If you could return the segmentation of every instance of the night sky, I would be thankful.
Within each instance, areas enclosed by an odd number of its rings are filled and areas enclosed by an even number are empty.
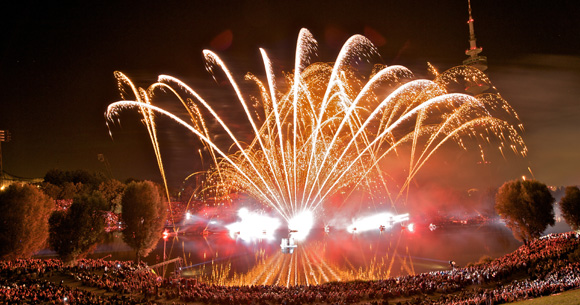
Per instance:
[[[4,171],[19,177],[42,177],[50,168],[107,171],[96,155],[103,154],[110,164],[113,177],[122,180],[129,178],[160,180],[152,149],[146,131],[135,113],[126,112],[121,117],[122,126],[113,126],[111,139],[104,115],[107,105],[120,99],[113,71],[122,71],[139,85],[146,86],[154,82],[159,74],[174,75],[201,92],[208,99],[225,104],[233,102],[220,98],[219,88],[205,69],[201,50],[210,49],[218,53],[241,83],[246,72],[264,76],[259,47],[267,49],[278,74],[292,69],[296,41],[300,28],[308,28],[319,43],[319,60],[333,62],[342,45],[350,35],[364,34],[376,43],[384,65],[399,64],[409,67],[417,76],[426,75],[426,63],[430,62],[441,71],[459,64],[466,58],[464,51],[468,46],[467,1],[315,1],[80,1],[65,7],[53,1],[33,2],[15,1],[2,8],[0,55],[0,128],[12,132],[12,142],[2,144]],[[519,114],[526,130],[523,136],[529,148],[529,156],[525,160],[512,155],[493,166],[514,167],[514,171],[495,178],[501,182],[527,175],[529,165],[537,179],[550,185],[580,185],[580,2],[576,0],[564,1],[530,1],[472,0],[477,40],[489,62],[487,73],[493,83]],[[166,138],[170,182],[176,187],[186,174],[202,168],[192,139],[179,127],[162,123],[161,137]],[[459,176],[450,171],[447,180]]]

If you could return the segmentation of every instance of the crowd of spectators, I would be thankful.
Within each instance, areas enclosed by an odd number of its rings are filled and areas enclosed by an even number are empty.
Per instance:
[[[72,204],[72,199],[62,199],[58,200],[54,200],[55,204],[55,211],[64,211],[68,209]]]
[[[100,259],[80,260],[73,266],[65,266],[60,261],[51,259],[44,260],[32,259],[0,262],[0,304],[15,304],[25,303],[34,304],[70,303],[75,304],[199,303],[208,304],[302,304],[306,303],[327,304],[498,304],[553,294],[580,287],[580,263],[568,261],[568,255],[579,248],[580,240],[576,233],[562,233],[535,240],[511,253],[487,263],[449,270],[397,277],[374,281],[332,282],[319,285],[282,287],[266,285],[246,286],[221,286],[200,282],[193,278],[174,277],[166,278],[159,277],[144,264]]]
[[[119,214],[114,213],[110,211],[108,211],[104,213],[105,221],[105,231],[108,232],[120,231],[123,227],[120,219]]]

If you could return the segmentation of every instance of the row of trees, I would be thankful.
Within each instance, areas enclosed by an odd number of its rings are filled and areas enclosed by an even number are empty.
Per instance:
[[[40,187],[14,184],[0,193],[0,259],[28,257],[47,246],[54,250],[63,261],[73,261],[93,251],[104,236],[106,214],[110,212],[120,213],[124,226],[122,233],[124,241],[136,251],[136,260],[148,255],[160,238],[167,215],[166,201],[161,198],[159,187],[150,182],[141,182],[133,181],[126,183],[83,171],[64,172],[53,169],[46,174],[45,181]],[[546,185],[533,180],[523,181],[515,180],[507,182],[499,188],[495,198],[495,210],[501,216],[517,238],[527,244],[531,239],[539,237],[549,225],[554,225],[554,199]],[[560,203],[562,215],[568,224],[575,229],[580,228],[580,191],[577,186],[566,187],[565,194]]]
[[[94,192],[98,192],[105,198],[107,205],[107,209],[116,213],[121,213],[121,209],[120,201],[126,185],[135,180],[128,180],[125,184],[115,179],[110,179],[99,173],[92,173],[82,170],[66,171],[54,169],[48,171],[44,177],[44,181],[40,186],[41,190],[50,197],[58,202],[66,202],[70,201],[76,196],[80,194],[89,194]]]
[[[540,237],[549,225],[553,226],[555,222],[554,204],[555,200],[546,185],[535,180],[514,180],[505,183],[499,188],[496,198],[495,208],[497,212],[511,230],[516,238],[527,245],[531,239]],[[560,207],[562,215],[566,222],[575,230],[580,229],[580,189],[576,186],[570,186],[566,188],[565,193],[560,202]]]
[[[47,173],[44,183],[40,186],[14,184],[0,193],[0,236],[0,259],[24,258],[29,257],[39,250],[48,247],[56,252],[63,261],[73,261],[92,252],[105,236],[106,216],[111,212],[120,213],[124,226],[122,233],[123,240],[136,251],[136,259],[147,256],[161,237],[166,218],[166,200],[162,199],[158,186],[148,181],[143,182],[133,181],[125,184],[113,179],[106,179],[100,175],[92,175],[84,171],[64,172],[52,170]]]

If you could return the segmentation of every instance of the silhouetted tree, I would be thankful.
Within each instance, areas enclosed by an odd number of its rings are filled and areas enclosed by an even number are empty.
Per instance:
[[[126,185],[115,179],[110,179],[103,182],[99,186],[99,192],[103,195],[109,206],[109,211],[116,213],[121,213],[121,201]]]
[[[580,227],[580,189],[576,186],[568,186],[565,190],[565,195],[561,198],[560,205],[561,210],[563,218],[566,220],[567,224],[571,226],[574,230],[578,230]]]
[[[524,181],[516,180],[505,182],[500,188],[496,196],[496,201],[495,208],[501,218],[505,220],[506,224],[512,231],[517,240],[521,240],[527,245],[531,239],[540,237],[542,232],[550,225],[554,225],[555,223],[553,204],[555,200],[546,185],[534,180],[526,180]]]
[[[62,186],[66,183],[80,184],[84,185],[87,189],[89,191],[97,190],[99,186],[102,182],[108,180],[103,173],[97,172],[91,172],[84,170],[63,171],[59,169],[51,169],[45,174],[44,178],[44,182],[52,184],[58,186]]]
[[[67,172],[63,171],[59,169],[52,169],[48,171],[47,172],[44,177],[44,182],[50,183],[50,184],[58,186],[62,185],[65,182],[70,181],[70,179],[67,175]]]
[[[12,184],[5,190],[0,193],[0,258],[12,259],[13,258],[25,258],[29,257],[37,251],[43,248],[48,236],[48,219],[54,208],[54,201],[37,188],[31,185],[24,185]]]
[[[127,185],[133,182],[142,182],[145,180],[138,179],[131,177],[129,178],[128,178],[123,182]]]
[[[71,200],[77,195],[81,193],[85,193],[86,189],[82,183],[65,182],[60,185],[56,185],[48,182],[43,182],[41,186],[43,192],[55,200]]]
[[[157,187],[149,180],[144,182],[131,182],[126,188],[122,198],[122,217],[125,227],[122,232],[124,241],[136,251],[136,262],[140,261],[141,257],[147,256],[161,237],[163,228],[166,218],[166,206],[165,202],[161,200]]]
[[[49,240],[50,248],[57,252],[60,258],[65,262],[74,261],[92,252],[103,236],[105,227],[105,220],[104,213],[108,208],[106,201],[100,193],[96,192],[90,194],[82,194],[74,198],[72,204],[69,209],[61,211],[57,211],[52,214],[49,220],[50,229]]]
[[[87,187],[91,190],[96,190],[102,182],[108,180],[104,174],[100,172],[91,172],[84,170],[79,169],[74,171],[70,172],[71,182],[76,183],[81,183]]]
[[[61,188],[53,184],[45,182],[43,182],[40,186],[41,189],[46,195],[55,200],[59,200],[56,198],[60,195],[61,189]]]

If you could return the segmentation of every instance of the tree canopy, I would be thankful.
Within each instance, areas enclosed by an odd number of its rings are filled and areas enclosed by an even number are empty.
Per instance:
[[[51,169],[45,174],[44,181],[45,182],[53,184],[53,185],[62,186],[67,182],[71,183],[76,184],[80,183],[91,188],[91,190],[97,189],[101,182],[102,182],[108,179],[102,173],[98,172],[90,172],[85,170],[81,170],[65,171],[58,169]]]
[[[562,215],[565,220],[574,230],[578,230],[580,227],[580,189],[576,186],[568,186],[565,190],[565,195],[561,198],[560,205]]]
[[[82,193],[89,193],[93,191],[98,190],[100,185],[104,182],[108,180],[102,173],[96,172],[91,172],[84,170],[65,171],[57,169],[51,169],[45,174],[42,189],[47,195],[56,200],[72,200],[75,195]]]
[[[104,233],[105,225],[104,211],[108,209],[107,203],[100,193],[95,192],[91,194],[82,194],[74,198],[71,206],[66,210],[53,212],[49,220],[50,227],[49,242],[50,248],[57,252],[60,258],[65,262],[74,261],[93,251],[97,244],[102,238]]]
[[[554,225],[555,223],[553,204],[555,200],[546,185],[534,180],[526,180],[524,181],[516,180],[505,182],[500,188],[496,196],[496,200],[495,209],[506,224],[512,231],[516,239],[520,240],[527,244],[531,239],[540,237],[542,232],[550,225]]]
[[[122,203],[122,217],[125,227],[122,232],[124,241],[136,251],[136,260],[139,261],[141,257],[147,256],[161,237],[163,228],[167,215],[165,202],[161,200],[158,190],[152,182],[146,181],[144,182],[132,182],[127,185],[121,201]]]
[[[99,192],[103,195],[109,206],[109,210],[115,213],[121,213],[121,201],[122,197],[125,187],[125,185],[119,181],[115,179],[110,179],[103,182],[99,185]]]
[[[43,248],[48,236],[48,219],[54,208],[54,202],[39,189],[31,185],[26,185],[12,184],[5,190],[0,193],[0,229],[0,258],[26,258]]]
[[[76,195],[80,193],[84,193],[86,188],[84,187],[82,183],[64,182],[63,184],[59,185],[52,184],[47,182],[43,182],[41,186],[42,190],[50,197],[55,200],[72,200]]]

